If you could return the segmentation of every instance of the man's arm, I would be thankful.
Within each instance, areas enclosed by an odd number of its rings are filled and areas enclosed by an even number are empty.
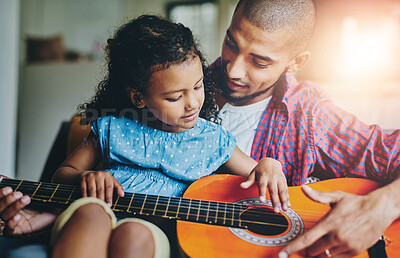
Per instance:
[[[390,225],[394,221],[400,217],[400,200],[398,197],[400,194],[400,178],[396,178],[393,182],[366,195],[358,195],[350,194],[338,191],[330,192],[322,192],[312,189],[308,186],[303,186],[304,193],[312,200],[329,205],[333,208],[322,220],[309,230],[282,249],[279,255],[280,258],[287,257],[301,250],[305,250],[307,256],[315,256],[324,254],[327,249],[333,257],[340,255],[345,257],[352,256],[359,254],[376,243]]]

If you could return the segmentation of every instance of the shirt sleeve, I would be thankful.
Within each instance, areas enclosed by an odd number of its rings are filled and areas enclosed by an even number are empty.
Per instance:
[[[99,136],[98,133],[99,133],[98,129],[99,131],[98,119],[95,120],[90,123],[90,124],[92,132],[97,136]]]
[[[102,160],[104,163],[108,162],[110,155],[109,134],[110,130],[111,118],[109,117],[100,117],[90,123],[91,129],[98,139],[97,139],[101,149],[102,155]]]
[[[313,111],[314,142],[315,146],[317,163],[324,169],[331,170],[338,177],[343,177],[352,176],[368,178],[386,182],[392,181],[397,178],[400,171],[400,129],[389,135],[384,132],[378,125],[367,125],[354,116],[335,105],[330,101],[325,100],[319,103]]]

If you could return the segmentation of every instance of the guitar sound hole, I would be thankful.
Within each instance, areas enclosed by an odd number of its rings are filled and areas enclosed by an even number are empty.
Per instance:
[[[241,216],[242,224],[245,224],[251,232],[262,235],[269,236],[277,235],[285,232],[288,227],[288,221],[283,215],[275,213],[272,209],[257,207],[253,207],[255,208],[250,208],[244,211]]]

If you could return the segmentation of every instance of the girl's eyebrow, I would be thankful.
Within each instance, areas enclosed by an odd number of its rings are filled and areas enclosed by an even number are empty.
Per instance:
[[[166,95],[171,94],[178,92],[184,91],[186,89],[177,89],[179,90],[174,90],[162,93],[162,95]],[[202,81],[204,77],[202,77],[193,85],[197,85],[200,81]]]

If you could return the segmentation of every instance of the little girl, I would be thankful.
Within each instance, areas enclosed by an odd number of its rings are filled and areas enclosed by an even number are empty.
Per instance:
[[[248,178],[241,185],[246,189],[256,181],[259,186],[260,198],[263,202],[268,187],[275,211],[279,212],[278,204],[280,200],[285,211],[289,206],[286,181],[279,162],[265,157],[258,163],[240,151],[236,146],[235,139],[225,130],[218,125],[207,120],[215,116],[216,112],[213,84],[207,77],[208,70],[188,28],[154,16],[142,16],[121,27],[112,39],[108,40],[107,52],[108,56],[108,76],[99,84],[97,92],[92,101],[81,106],[85,118],[91,122],[92,131],[84,142],[67,159],[55,173],[53,181],[61,183],[80,184],[84,196],[97,198],[84,198],[71,205],[58,219],[55,226],[53,255],[57,257],[65,256],[78,257],[169,257],[169,245],[165,234],[155,225],[140,219],[121,220],[116,227],[115,217],[110,208],[114,188],[122,198],[124,192],[130,192],[169,196],[182,196],[187,187],[194,181],[211,174],[221,166],[230,172]],[[95,171],[100,166],[101,170]]]

